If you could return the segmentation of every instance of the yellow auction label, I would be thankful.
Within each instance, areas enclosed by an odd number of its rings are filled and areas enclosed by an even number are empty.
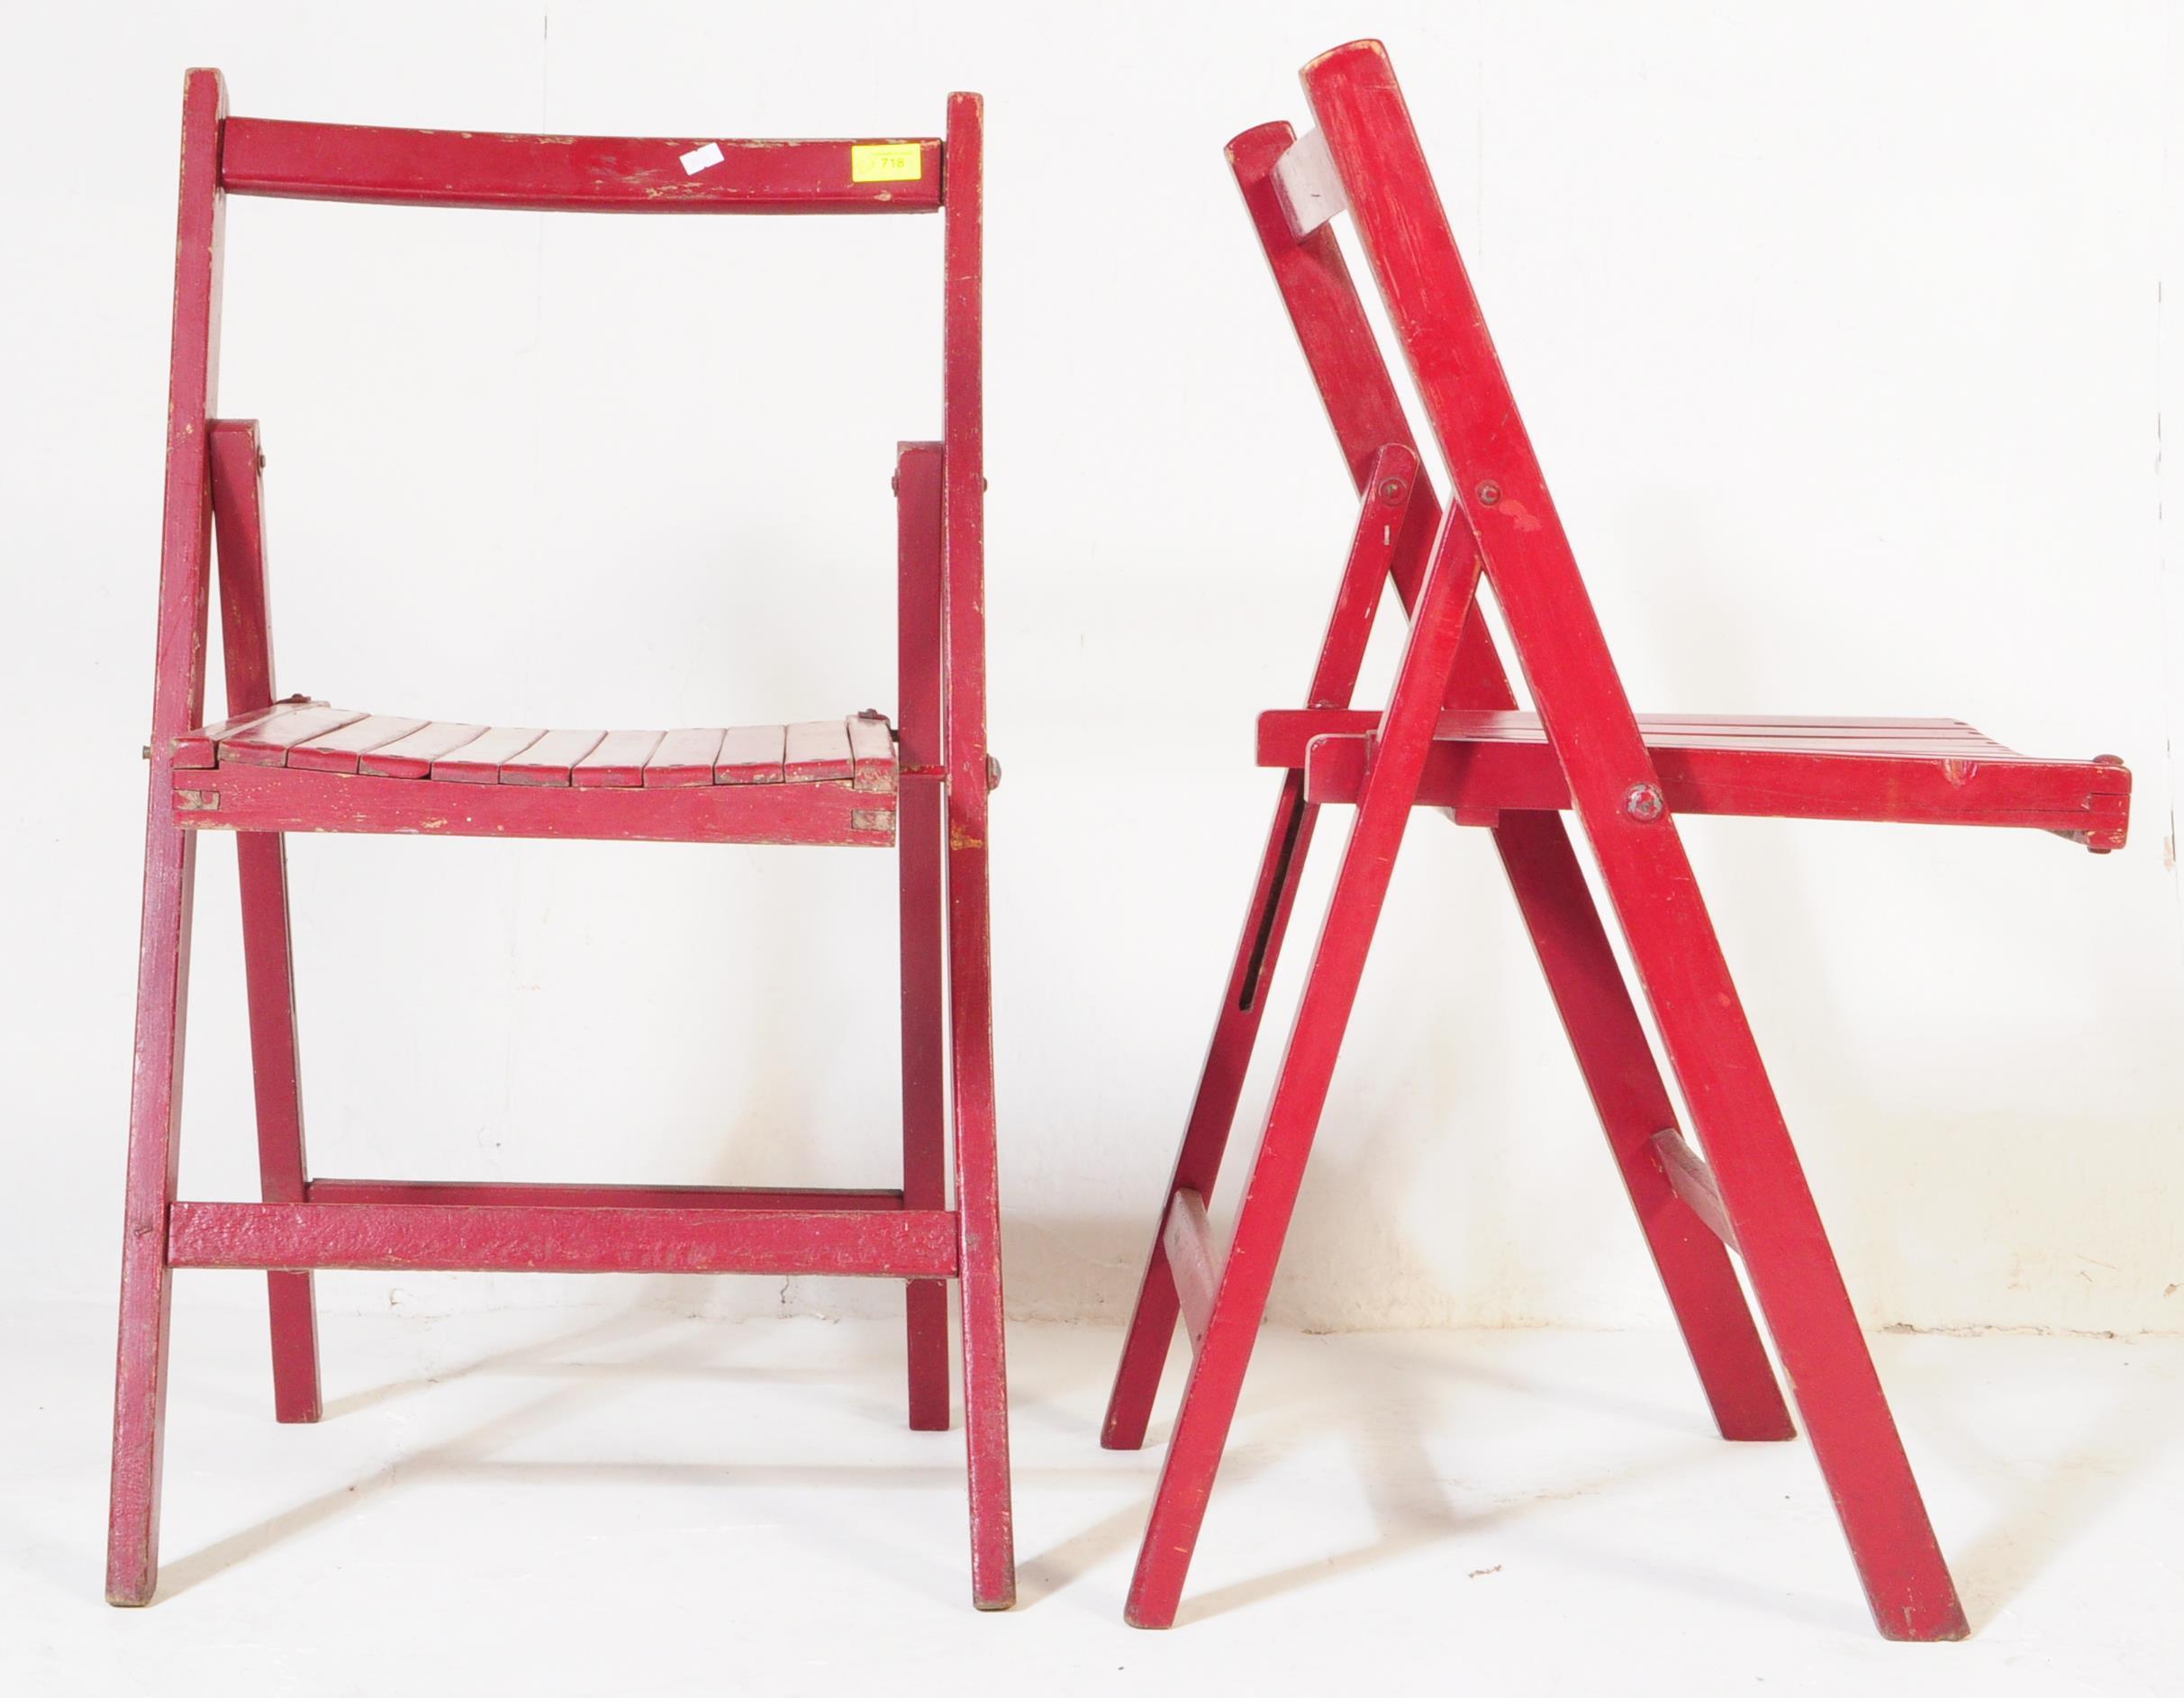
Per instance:
[[[916,145],[853,144],[851,150],[852,182],[912,181],[922,178],[922,149]]]

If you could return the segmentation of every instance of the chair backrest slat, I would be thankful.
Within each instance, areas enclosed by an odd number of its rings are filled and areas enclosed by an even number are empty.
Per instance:
[[[557,136],[416,130],[230,117],[224,126],[220,179],[228,193],[286,198],[480,208],[674,213],[876,213],[934,211],[941,205],[940,141],[935,138],[771,141]]]

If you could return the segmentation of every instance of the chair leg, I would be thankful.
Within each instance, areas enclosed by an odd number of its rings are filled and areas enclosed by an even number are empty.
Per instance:
[[[1180,1191],[1192,1191],[1202,1207],[1219,1174],[1318,815],[1304,797],[1303,773],[1292,770],[1285,776],[1213,1037],[1162,1209],[1101,1432],[1105,1448],[1136,1448],[1142,1444],[1180,1308],[1165,1242],[1165,1224]],[[1361,486],[1361,508],[1307,701],[1333,707],[1350,701],[1382,596],[1392,572],[1403,584],[1414,583],[1408,562],[1421,564],[1436,529],[1412,449],[1391,440],[1372,453]]]
[[[1221,1271],[1198,1346],[1126,1604],[1126,1621],[1147,1629],[1172,1625],[1303,1175],[1420,778],[1481,570],[1467,531],[1444,520],[1365,779]]]
[[[1694,1118],[1760,1306],[1782,1361],[1879,1630],[1888,1639],[1935,1640],[1963,1639],[1970,1630],[1804,1175],[1763,1071],[1754,1084],[1761,1112],[1718,1118],[1694,1110]],[[1690,1025],[1728,1027],[1716,1053],[1744,1053],[1757,1071],[1757,1054],[1741,1008],[1733,1002],[1699,1012]]]
[[[1720,1433],[1732,1440],[1781,1440],[1795,1437],[1795,1429],[1725,1247],[1674,1193],[1652,1152],[1652,1137],[1676,1123],[1673,1108],[1565,827],[1558,814],[1509,813],[1494,830],[1495,843]]]
[[[237,834],[242,929],[263,1197],[268,1203],[304,1203],[307,1197],[284,839],[277,833]],[[276,1271],[267,1274],[276,1421],[310,1423],[321,1418],[322,1402],[312,1274],[303,1271]]]
[[[947,1208],[947,1128],[945,795],[938,777],[908,776],[909,769],[935,768],[942,759],[943,584],[942,449],[938,442],[900,444],[894,481],[898,524],[898,683],[901,776],[897,794],[904,1191],[905,1207],[938,1210]],[[949,1423],[947,1289],[945,1280],[914,1280],[905,1285],[909,1425],[917,1430],[945,1430]]]
[[[1320,57],[1304,73],[1308,95],[1455,487],[1477,492],[1467,510],[1520,663],[1563,771],[1768,1324],[1881,1630],[1889,1638],[1951,1639],[1966,1631],[1962,1614],[1704,902],[1507,381],[1382,47],[1362,41]]]
[[[1383,795],[1361,804],[1308,978],[1210,1314],[1188,1376],[1126,1605],[1126,1621],[1139,1628],[1164,1628],[1173,1624],[1298,1192],[1388,885],[1393,857],[1364,849],[1387,834],[1389,822],[1367,813],[1408,812],[1409,796]]]
[[[904,1207],[940,1211],[947,1207],[947,1085],[941,785],[936,778],[902,778],[897,799],[900,885]],[[906,1283],[909,1426],[917,1430],[946,1430],[949,1425],[947,1281],[922,1278]]]
[[[993,1082],[988,867],[984,844],[952,833],[947,855],[949,922],[948,969],[955,1094],[956,1202],[959,1222],[962,1350],[971,1521],[973,1601],[980,1610],[1009,1609],[1016,1600],[997,1174],[996,1115]]]
[[[302,1203],[307,1200],[284,840],[278,834],[237,833],[240,905],[263,1198],[269,1203]],[[210,424],[210,492],[218,552],[224,664],[230,715],[242,715],[271,705],[275,689],[267,587],[261,449],[255,422],[219,419]],[[320,1419],[321,1403],[312,1276],[305,1271],[275,1271],[267,1276],[276,1420],[305,1423]]]
[[[1287,926],[1319,810],[1304,801],[1301,773],[1291,772],[1282,790],[1223,1003],[1168,1188],[1155,1221],[1154,1238],[1101,1431],[1103,1448],[1133,1449],[1142,1447],[1178,1317],[1178,1299],[1165,1252],[1163,1231],[1176,1193],[1187,1188],[1209,1199],[1222,1164],[1264,1008],[1265,997]]]
[[[195,835],[179,831],[166,813],[165,764],[155,761],[146,858],[127,1177],[105,1596],[112,1604],[133,1606],[149,1603],[157,1584],[159,1518],[171,1294],[167,1252],[168,1207],[173,1201],[195,867]]]

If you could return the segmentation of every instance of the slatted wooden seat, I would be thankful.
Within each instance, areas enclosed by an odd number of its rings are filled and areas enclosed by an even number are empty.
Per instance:
[[[484,726],[345,709],[294,697],[173,740],[172,769],[178,805],[195,815],[198,829],[412,832],[442,835],[539,836],[891,845],[895,840],[896,743],[885,715],[872,711],[844,719],[780,725],[644,731],[563,731]]]
[[[1636,720],[1670,811],[1684,813],[2031,828],[2053,831],[2103,853],[2124,846],[2128,822],[2132,776],[2118,757],[2062,761],[2022,755],[1958,720],[1640,714]],[[1446,709],[1440,715],[1416,804],[1452,810],[1464,824],[1491,824],[1505,812],[1569,810],[1572,803],[1564,774],[1536,713],[1508,710]],[[1379,714],[1356,710],[1274,710],[1259,719],[1258,763],[1264,767],[1302,770],[1308,803],[1355,804]]]
[[[951,1425],[949,1280],[957,1283],[973,1603],[1004,1609],[1014,1594],[991,1017],[987,795],[998,770],[986,748],[983,525],[983,108],[976,95],[950,95],[944,137],[793,141],[511,135],[229,118],[220,74],[196,69],[186,80],[148,819],[105,1592],[115,1604],[144,1604],[155,1591],[172,1276],[177,1268],[263,1270],[268,1289],[275,1416],[308,1423],[322,1412],[312,1276],[322,1268],[854,1275],[904,1284],[908,1424],[938,1432]],[[895,443],[895,713],[762,726],[562,730],[448,721],[277,695],[272,667],[258,426],[214,407],[222,218],[230,195],[410,206],[680,214],[941,214],[941,378],[937,439]],[[841,980],[882,999],[900,992],[902,1165],[899,1185],[831,1190],[313,1177],[303,1135],[285,845],[291,831],[877,846],[897,849],[899,974],[862,947]],[[235,843],[257,1112],[261,1200],[179,1200],[176,1175],[195,853],[208,831]],[[207,640],[217,600],[228,718],[207,723]]]

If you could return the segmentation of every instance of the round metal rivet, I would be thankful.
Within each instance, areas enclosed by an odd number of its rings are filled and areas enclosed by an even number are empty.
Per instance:
[[[1642,784],[1631,786],[1625,798],[1626,813],[1638,822],[1651,822],[1661,818],[1665,810],[1664,799],[1659,787],[1652,784]]]
[[[1495,482],[1490,480],[1480,483],[1477,489],[1477,498],[1481,504],[1490,506],[1497,504],[1500,497],[1500,490]]]

